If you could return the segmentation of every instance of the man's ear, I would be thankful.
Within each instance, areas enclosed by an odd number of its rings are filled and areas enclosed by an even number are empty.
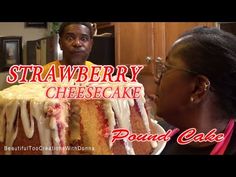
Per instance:
[[[61,43],[61,39],[59,37],[59,43],[61,51],[62,50]]]
[[[205,76],[201,75],[197,75],[195,79],[194,88],[191,95],[190,101],[196,103],[198,103],[204,99],[208,92],[210,87],[210,83],[209,79]]]
[[[92,50],[94,42],[93,41],[93,37],[90,42],[90,53]]]

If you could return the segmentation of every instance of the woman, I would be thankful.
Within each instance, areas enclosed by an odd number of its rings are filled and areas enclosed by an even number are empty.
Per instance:
[[[191,30],[182,35],[173,45],[167,56],[165,61],[157,59],[156,64],[156,81],[158,88],[156,101],[157,105],[157,115],[162,118],[171,125],[179,129],[174,129],[172,138],[168,143],[162,154],[209,154],[213,155],[226,154],[236,154],[236,128],[234,125],[236,114],[236,37],[229,33],[223,31],[217,28],[198,27]],[[194,141],[189,141],[186,145],[181,145],[180,137],[185,136],[181,133],[192,128],[196,128],[196,134],[201,133]],[[208,138],[206,142],[199,137],[205,138],[200,135],[205,135],[215,129],[215,135],[224,133],[223,141],[210,141]],[[190,140],[195,136],[190,134],[184,140]]]

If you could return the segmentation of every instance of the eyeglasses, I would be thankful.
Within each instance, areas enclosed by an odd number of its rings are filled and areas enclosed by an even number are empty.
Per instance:
[[[176,67],[178,66],[171,65],[164,63],[160,57],[158,57],[155,61],[155,70],[154,74],[155,78],[159,83],[163,75],[169,68],[182,71],[187,72],[193,74],[199,74],[196,72],[188,69],[182,68]]]

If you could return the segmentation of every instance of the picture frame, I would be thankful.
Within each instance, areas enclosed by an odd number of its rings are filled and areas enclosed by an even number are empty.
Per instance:
[[[25,27],[29,27],[40,28],[47,28],[47,22],[25,22]]]
[[[13,65],[17,65],[22,64],[22,37],[20,36],[9,36],[5,37],[1,37],[1,54],[0,71],[6,71]]]

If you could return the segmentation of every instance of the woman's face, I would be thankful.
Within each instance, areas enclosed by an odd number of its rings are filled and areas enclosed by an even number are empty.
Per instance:
[[[180,58],[175,58],[171,56],[169,57],[168,57],[164,63],[169,66],[162,75],[160,79],[157,83],[158,87],[157,92],[157,97],[156,101],[157,107],[157,114],[158,116],[163,118],[169,123],[173,125],[177,125],[181,122],[181,118],[185,117],[183,116],[188,110],[190,103],[190,99],[192,91],[193,76],[189,73],[183,70],[188,68]]]

